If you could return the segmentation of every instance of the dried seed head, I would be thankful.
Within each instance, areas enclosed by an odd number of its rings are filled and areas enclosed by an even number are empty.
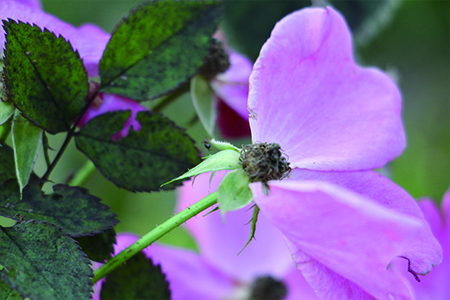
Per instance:
[[[270,276],[263,276],[256,278],[252,285],[250,299],[263,299],[280,300],[285,299],[288,294],[288,291],[285,283]]]
[[[278,180],[287,176],[291,169],[286,159],[282,154],[280,145],[275,143],[254,143],[256,144],[243,145],[239,159],[240,163],[252,182],[258,181],[261,182],[266,182],[272,180]]]
[[[210,48],[210,53],[206,56],[204,65],[201,67],[200,72],[209,79],[214,78],[217,74],[225,72],[230,66],[229,57],[223,48],[222,44],[219,40],[213,39]]]

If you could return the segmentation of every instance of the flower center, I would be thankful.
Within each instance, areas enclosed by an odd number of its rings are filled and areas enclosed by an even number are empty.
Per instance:
[[[250,299],[252,300],[257,299],[261,299],[282,300],[287,296],[288,292],[286,285],[281,281],[274,278],[270,276],[263,276],[257,278],[252,285]]]
[[[272,180],[278,180],[284,178],[290,171],[289,163],[282,154],[280,145],[276,143],[256,143],[252,144],[244,145],[240,153],[239,161],[248,176],[252,182],[258,181],[261,182],[266,182]]]

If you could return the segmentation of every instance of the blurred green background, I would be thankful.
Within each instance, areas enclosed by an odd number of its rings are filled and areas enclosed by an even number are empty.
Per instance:
[[[401,156],[394,161],[383,171],[416,198],[428,196],[439,202],[450,183],[450,162],[449,143],[450,139],[449,110],[449,61],[450,51],[449,26],[450,5],[448,1],[347,1],[343,0],[330,3],[344,13],[355,35],[356,58],[364,65],[373,65],[389,72],[397,81],[402,91],[404,104],[403,115],[407,135],[408,147]],[[225,5],[223,27],[231,44],[252,59],[256,59],[259,50],[276,22],[289,12],[310,5],[310,1],[227,1]],[[117,232],[128,231],[143,234],[173,215],[175,192],[147,193],[131,193],[116,187],[96,172],[85,186],[93,194],[103,199],[118,216],[121,222],[117,227]],[[88,22],[97,24],[110,33],[117,22],[132,8],[143,1],[128,0],[124,1],[110,0],[43,0],[45,10],[68,22],[77,25]],[[50,179],[61,183],[87,160],[72,144]],[[186,126],[195,113],[188,94],[164,111],[181,126]],[[163,238],[163,242],[192,247],[194,243],[183,230],[179,229]],[[208,134],[197,124],[188,129],[201,149],[203,140]],[[62,141],[63,136],[56,136],[49,141],[55,150]],[[37,165],[38,173],[43,174],[44,163],[40,160]],[[314,1],[314,5],[323,5],[330,2]]]

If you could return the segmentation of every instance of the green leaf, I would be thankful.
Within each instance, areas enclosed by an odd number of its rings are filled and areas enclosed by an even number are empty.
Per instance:
[[[190,79],[204,63],[204,59],[209,52],[211,37],[216,30],[220,19],[221,9],[217,1],[183,1],[161,0],[148,2],[131,11],[122,21],[114,31],[100,62],[100,69],[101,85],[104,92],[122,95],[137,100],[144,100],[157,98],[174,90]]]
[[[169,184],[178,180],[190,178],[198,175],[203,173],[219,171],[220,170],[232,170],[242,168],[242,167],[239,163],[239,156],[240,154],[233,150],[224,150],[219,152],[208,157],[202,162],[182,175],[164,184],[164,185]]]
[[[197,75],[191,79],[191,95],[193,102],[194,107],[201,122],[203,126],[210,136],[214,136],[214,131],[216,123],[217,117],[217,99],[214,95],[208,82],[202,75]]]
[[[15,179],[16,177],[14,159],[14,153],[12,149],[7,145],[2,143],[0,143],[0,184],[1,184],[10,179]]]
[[[6,228],[0,227],[0,264],[5,267],[1,272],[2,279],[10,286],[22,295],[31,299],[45,299],[78,300],[91,298],[92,283],[89,277],[93,277],[93,272],[85,255],[79,249],[75,241],[71,238],[60,228],[45,222],[29,221]]]
[[[250,180],[248,176],[242,168],[230,172],[225,176],[219,185],[218,190],[218,201],[220,210],[222,215],[229,211],[237,210],[242,208],[249,204],[253,200],[253,196],[249,187]]]
[[[88,257],[91,260],[102,263],[111,258],[114,251],[114,245],[116,242],[116,231],[112,228],[98,234],[91,236],[85,236],[74,238],[79,244],[82,250]]]
[[[42,143],[42,129],[31,124],[29,121],[22,117],[18,111],[16,111],[12,126],[12,138],[14,150],[14,156],[16,175],[19,184],[21,195],[23,189],[27,184],[34,167],[34,165],[38,156],[40,147]]]
[[[121,130],[123,125],[130,115],[129,111],[121,111],[117,112],[106,113],[92,119],[75,135],[76,146],[89,157],[103,175],[117,185],[131,191],[156,191],[160,189],[161,184],[179,175],[200,162],[199,151],[190,137],[186,134],[184,130],[178,127],[169,119],[159,114],[148,111],[139,112],[136,119],[141,125],[141,129],[137,132],[130,128],[128,136],[119,140],[113,140],[111,136]]]
[[[0,215],[20,221],[25,220],[32,220],[45,221],[56,225],[62,228],[68,233],[73,236],[80,236],[97,233],[116,225],[118,222],[113,212],[108,211],[109,207],[101,203],[99,198],[87,193],[87,190],[79,187],[73,187],[60,184],[53,186],[54,193],[46,196],[40,189],[39,181],[32,177],[23,191],[23,196],[21,201],[18,185],[15,180],[6,181],[0,188]]]
[[[34,124],[53,134],[69,130],[76,116],[78,116],[85,104],[85,100],[88,95],[88,85],[87,74],[78,53],[74,51],[71,45],[61,36],[57,38],[54,34],[47,30],[42,31],[39,27],[9,19],[3,21],[3,27],[6,33],[5,56],[4,63],[5,83],[11,99],[24,116]]]
[[[1,280],[0,281],[0,299],[3,300],[23,300],[23,299],[18,292],[12,289],[5,281]]]
[[[14,113],[15,109],[15,108],[11,102],[7,102],[3,101],[0,100],[0,125],[2,125],[10,119]]]
[[[100,300],[117,299],[146,299],[169,300],[171,296],[169,285],[164,274],[163,274],[159,265],[155,266],[150,258],[148,258],[141,252],[131,258],[124,264],[118,267],[110,274],[106,277],[106,281],[102,285],[100,296]]]

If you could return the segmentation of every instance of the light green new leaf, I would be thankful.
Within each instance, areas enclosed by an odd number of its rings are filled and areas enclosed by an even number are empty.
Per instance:
[[[14,152],[15,169],[21,193],[23,189],[27,184],[39,153],[39,151],[42,141],[42,134],[43,130],[33,125],[27,120],[21,116],[19,111],[17,110],[14,116],[12,127],[12,137]]]
[[[164,184],[166,185],[175,181],[192,177],[203,173],[219,171],[220,170],[232,170],[242,168],[242,167],[239,163],[239,156],[240,154],[235,151],[231,150],[224,150],[210,156],[205,160],[187,172],[180,176]]]
[[[191,95],[194,107],[201,122],[203,126],[210,136],[214,136],[214,131],[217,118],[217,99],[214,95],[208,82],[202,75],[197,75],[191,79]]]
[[[220,184],[218,188],[218,200],[219,206],[222,216],[227,212],[237,210],[242,208],[249,204],[253,200],[253,196],[249,187],[250,180],[248,176],[243,169],[239,169],[231,172],[226,175]]]
[[[5,122],[9,120],[10,117],[14,114],[15,108],[11,102],[0,101],[0,125],[4,124]]]

